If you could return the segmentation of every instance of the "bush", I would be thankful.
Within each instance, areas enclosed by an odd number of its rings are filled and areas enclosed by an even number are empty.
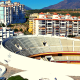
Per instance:
[[[29,31],[24,31],[24,35],[31,35],[32,33],[27,32]]]
[[[75,37],[75,35],[68,35],[68,37]]]
[[[17,30],[15,27],[14,32],[18,32],[18,28]]]
[[[0,23],[0,27],[5,27],[5,24],[4,23]]]
[[[7,27],[13,27],[14,25],[9,24]]]
[[[22,32],[23,30],[21,27],[20,31]]]
[[[25,79],[18,75],[17,76],[13,76],[7,79],[8,80],[27,80],[29,79]]]

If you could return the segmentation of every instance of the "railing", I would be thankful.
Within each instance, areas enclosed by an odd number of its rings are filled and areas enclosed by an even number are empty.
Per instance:
[[[39,29],[43,29],[44,31],[45,27],[39,27]]]
[[[50,25],[48,25],[48,27],[53,27]]]
[[[78,26],[74,26],[72,27],[76,27]]]
[[[53,57],[55,61],[68,60],[77,60],[75,61],[80,60],[80,56],[53,56]]]
[[[39,24],[45,24],[45,22],[39,22]]]

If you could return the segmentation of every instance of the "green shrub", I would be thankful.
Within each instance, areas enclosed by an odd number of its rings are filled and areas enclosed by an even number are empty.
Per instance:
[[[13,27],[14,25],[9,24],[7,27]]]
[[[4,23],[0,23],[0,27],[5,27],[5,24]]]
[[[68,35],[68,37],[75,37],[75,35]]]
[[[18,28],[17,30],[15,27],[14,32],[18,32]]]
[[[22,32],[23,30],[21,27],[20,31]]]
[[[32,33],[27,32],[29,31],[24,31],[24,35],[31,35]]]
[[[29,79],[25,79],[18,75],[17,76],[13,76],[7,79],[8,80],[27,80]]]

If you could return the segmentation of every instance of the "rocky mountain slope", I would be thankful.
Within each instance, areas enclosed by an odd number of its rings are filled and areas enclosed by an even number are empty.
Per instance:
[[[65,0],[63,1],[62,1],[57,4],[46,7],[42,8],[45,9],[73,9],[80,8],[80,0]]]

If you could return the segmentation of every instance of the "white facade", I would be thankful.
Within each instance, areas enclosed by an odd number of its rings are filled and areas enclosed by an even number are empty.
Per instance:
[[[3,47],[5,46],[1,46],[0,59],[1,62],[6,63],[10,66],[14,68],[25,70],[25,71],[15,74],[13,76],[17,75],[21,75],[21,76],[30,80],[38,80],[44,78],[46,79],[47,78],[50,80],[54,80],[55,76],[57,79],[58,80],[75,80],[68,76],[80,76],[80,64],[67,64],[61,63],[49,62],[41,60],[38,60],[23,56],[12,52],[5,48]],[[64,38],[64,41],[66,38],[66,40],[70,39],[68,40],[73,40],[77,42],[77,40],[80,44],[80,40],[76,39],[67,38],[63,37],[59,37],[57,38],[62,38],[60,39]],[[30,35],[30,36],[28,35],[23,37],[29,37],[33,35]],[[17,37],[21,39],[21,36],[19,36]],[[50,39],[50,36],[47,38]],[[9,62],[5,62],[5,60],[7,61]],[[2,51],[3,53],[3,54],[1,53]],[[5,42],[4,40],[3,43]],[[56,40],[56,37],[55,38]],[[30,39],[31,41],[31,38]],[[40,41],[40,38],[39,39]],[[22,45],[22,42],[21,43]]]
[[[59,14],[55,13],[52,15],[48,14],[50,15],[47,14],[47,15],[41,12],[39,15],[39,18],[35,18],[33,22],[33,35],[51,35],[62,36],[66,36],[71,35],[80,36],[80,17],[72,16],[69,14],[64,15],[66,16],[62,15],[57,15]]]
[[[0,27],[0,41],[4,40],[5,38],[12,37],[14,34],[14,30],[10,30],[12,29],[6,27],[2,27],[1,29]]]

